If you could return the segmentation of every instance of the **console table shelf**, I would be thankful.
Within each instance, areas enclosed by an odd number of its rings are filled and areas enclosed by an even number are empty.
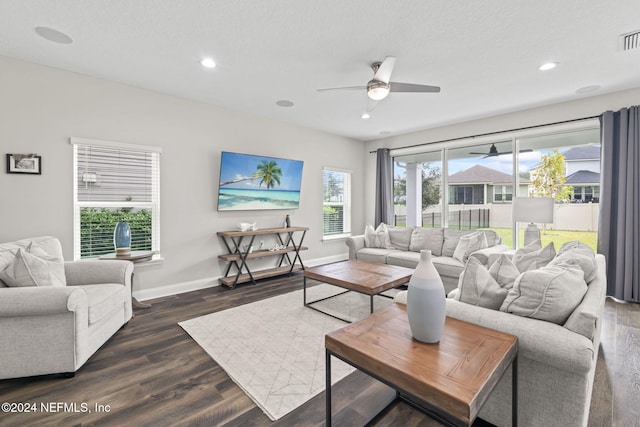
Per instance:
[[[253,280],[257,280],[284,275],[290,274],[291,272],[298,271],[302,270],[302,267],[296,265],[292,270],[289,266],[279,267],[253,272],[252,273]],[[226,277],[219,279],[220,283],[233,289],[236,276],[231,277]],[[252,282],[251,276],[245,273],[240,275],[236,283],[245,283]]]
[[[218,258],[229,263],[224,276],[218,280],[223,285],[233,288],[238,284],[250,282],[254,284],[256,280],[283,275],[290,274],[295,271],[304,270],[304,266],[300,257],[300,251],[309,249],[301,245],[308,229],[307,227],[281,227],[242,231],[237,230],[217,232],[227,250],[227,254],[221,254]],[[274,250],[253,250],[255,236],[272,235],[276,237],[277,245],[283,248]],[[277,266],[255,272],[251,271],[247,262],[248,260],[264,258],[273,256],[278,257]],[[235,273],[232,273],[231,269],[235,267]],[[292,260],[290,254],[294,255]],[[295,237],[295,233],[300,234]]]
[[[297,252],[295,247],[291,246],[284,249],[272,250],[261,250],[255,251],[255,250],[247,255],[246,259],[253,259],[267,257],[281,254],[286,253]],[[239,261],[242,259],[240,254],[233,253],[235,254],[227,254],[219,255],[219,258],[228,261]],[[297,251],[301,251],[308,250],[308,247],[298,247]]]

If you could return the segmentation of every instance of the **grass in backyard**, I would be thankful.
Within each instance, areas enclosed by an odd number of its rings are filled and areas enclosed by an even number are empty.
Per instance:
[[[543,247],[553,241],[556,252],[564,243],[577,240],[586,244],[592,248],[596,253],[597,249],[597,232],[593,231],[551,230],[541,230],[541,242]],[[509,228],[491,228],[502,237],[502,244],[512,248],[513,247],[512,230]],[[521,242],[521,247],[524,240],[524,229],[520,229],[519,241]]]
[[[543,247],[553,241],[556,252],[565,243],[571,241],[579,241],[584,243],[591,247],[597,253],[597,232],[593,231],[552,230],[541,230],[541,243]],[[501,237],[502,243],[510,248],[513,248],[512,228],[490,228],[493,230]],[[519,239],[521,247],[523,246],[524,236],[524,229],[520,229],[520,234]],[[405,226],[404,222],[403,224],[396,224],[396,226]],[[466,227],[463,229],[470,229]]]

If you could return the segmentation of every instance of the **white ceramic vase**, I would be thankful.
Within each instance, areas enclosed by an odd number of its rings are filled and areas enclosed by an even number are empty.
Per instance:
[[[432,262],[430,250],[422,250],[419,262],[410,280],[408,287],[407,304],[408,318],[412,334],[416,340],[427,343],[437,343],[441,338],[446,316],[446,298],[443,283]]]

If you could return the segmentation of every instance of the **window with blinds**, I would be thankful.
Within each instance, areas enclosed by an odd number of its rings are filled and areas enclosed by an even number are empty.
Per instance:
[[[351,234],[351,172],[347,171],[328,168],[323,168],[323,237],[340,237]]]
[[[95,257],[115,252],[113,234],[117,222],[126,221],[131,229],[131,250],[160,251],[160,238],[159,234],[160,208],[159,198],[160,190],[160,148],[78,138],[70,138],[74,148],[74,259]]]

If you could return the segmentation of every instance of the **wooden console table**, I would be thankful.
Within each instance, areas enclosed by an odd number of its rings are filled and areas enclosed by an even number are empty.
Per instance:
[[[222,240],[227,250],[227,254],[219,255],[219,258],[229,263],[224,276],[218,282],[234,289],[237,284],[250,282],[254,284],[256,280],[271,277],[288,274],[300,269],[304,270],[304,266],[300,257],[300,251],[307,250],[302,243],[309,227],[280,227],[243,231],[236,230],[216,232]],[[279,256],[276,267],[255,272],[251,271],[247,262],[248,260],[268,257]],[[258,250],[252,250],[256,236],[264,235],[275,235],[277,244],[283,248],[275,250],[262,249]],[[236,270],[235,274],[230,274],[233,266]],[[294,255],[292,260],[290,254]],[[302,233],[298,236],[295,233]],[[298,241],[293,237],[298,237]]]

